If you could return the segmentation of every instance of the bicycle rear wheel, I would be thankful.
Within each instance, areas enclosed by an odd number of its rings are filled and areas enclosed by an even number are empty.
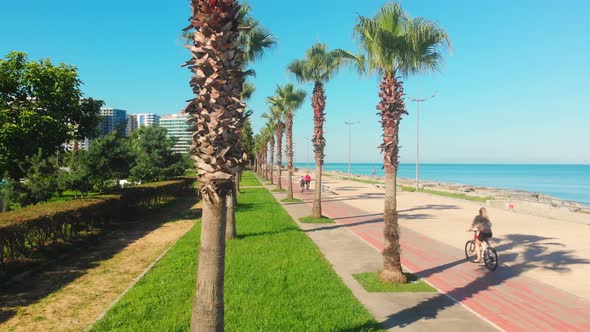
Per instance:
[[[484,262],[486,266],[489,270],[493,271],[497,268],[498,264],[498,256],[494,248],[486,248],[485,252],[484,253]]]
[[[466,242],[465,247],[465,252],[466,258],[468,261],[473,259],[476,253],[475,248],[475,244],[474,240],[470,240]]]

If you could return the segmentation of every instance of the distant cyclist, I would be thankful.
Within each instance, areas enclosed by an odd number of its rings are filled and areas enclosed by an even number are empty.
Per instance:
[[[481,250],[481,242],[484,241],[489,245],[488,241],[492,236],[492,224],[490,220],[486,209],[483,207],[479,209],[479,214],[475,216],[471,226],[467,231],[477,231],[476,243],[475,247],[477,256],[475,263],[482,263]]]
[[[304,176],[301,176],[299,181],[300,189],[301,187],[301,192],[303,192],[305,188],[306,182],[306,181]]]
[[[306,174],[305,177],[306,186],[306,190],[309,190],[309,188],[311,180],[311,176],[308,174]]]

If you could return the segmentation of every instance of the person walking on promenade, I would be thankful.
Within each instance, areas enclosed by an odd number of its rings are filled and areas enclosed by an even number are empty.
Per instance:
[[[475,248],[477,257],[475,263],[482,263],[481,250],[481,242],[484,241],[489,245],[488,241],[492,236],[492,224],[489,218],[487,211],[484,206],[479,209],[479,214],[475,216],[471,226],[467,231],[477,231],[476,235],[476,243]]]
[[[307,175],[306,173],[305,178],[306,189],[309,191],[309,188],[311,180],[311,177],[308,173]]]
[[[305,189],[305,186],[306,182],[305,177],[302,175],[300,178],[299,183],[301,191],[302,193]]]

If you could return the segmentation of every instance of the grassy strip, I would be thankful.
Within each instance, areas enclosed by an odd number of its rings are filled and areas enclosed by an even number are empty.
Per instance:
[[[409,273],[404,273],[409,283],[403,284],[394,284],[386,283],[380,280],[377,272],[368,272],[366,273],[354,274],[353,277],[369,292],[436,292],[436,290],[413,274]]]
[[[243,172],[241,176],[241,179],[240,186],[260,186],[262,185],[260,181],[256,178],[252,172]]]
[[[286,189],[282,189],[276,188],[277,189],[273,189],[272,192],[274,192],[283,193],[287,191]]]
[[[367,179],[363,179],[350,177],[341,177],[342,180],[348,180],[357,182],[361,183],[370,184],[384,184],[384,183],[379,181]]]
[[[311,216],[307,216],[309,217],[304,217],[299,219],[300,222],[305,223],[317,223],[324,224],[322,223],[331,224],[335,223],[335,221],[327,217],[323,216],[320,218],[315,218]]]
[[[236,216],[239,239],[227,242],[225,286],[225,313],[226,331],[359,331],[380,330],[379,326],[363,306],[358,302],[332,269],[313,242],[296,226],[290,217],[265,188],[245,188],[238,206]],[[168,254],[111,309],[105,317],[93,327],[93,331],[189,331],[191,306],[194,293],[200,232],[200,222],[174,245]]]
[[[303,202],[303,200],[295,198],[284,198],[286,199],[282,199],[281,202],[290,203],[299,203]]]
[[[442,196],[455,198],[485,203],[488,200],[492,199],[492,197],[484,197],[469,195],[461,193],[454,193],[450,192],[440,191],[429,189],[422,189],[418,191],[420,192]],[[401,186],[403,191],[412,192],[416,191],[416,187],[405,186]]]

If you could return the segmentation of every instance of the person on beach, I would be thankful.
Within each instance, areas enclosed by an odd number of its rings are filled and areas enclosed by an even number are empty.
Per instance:
[[[311,176],[308,174],[306,174],[305,177],[306,188],[309,192],[309,188],[311,180]]]
[[[305,177],[302,175],[299,181],[299,183],[301,191],[302,192],[304,191],[306,182]]]
[[[487,211],[483,206],[479,210],[479,214],[475,216],[470,228],[466,231],[477,231],[476,236],[476,243],[475,247],[477,256],[475,263],[482,263],[481,250],[481,242],[484,241],[489,245],[488,241],[492,236],[492,224],[489,218]]]

